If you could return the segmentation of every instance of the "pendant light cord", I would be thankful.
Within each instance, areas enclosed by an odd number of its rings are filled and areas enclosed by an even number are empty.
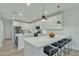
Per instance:
[[[57,15],[57,20],[58,18],[57,24],[61,24],[60,20],[59,19],[59,15]],[[57,5],[57,12],[61,12],[59,11],[60,5]]]
[[[42,4],[43,10],[43,14],[44,16],[44,12],[45,6],[44,8],[44,3]]]
[[[43,11],[42,19],[44,20],[47,20],[47,18],[45,14],[45,9],[44,0],[43,1],[42,5]]]
[[[59,12],[60,5],[57,5],[57,12]],[[59,17],[60,16],[57,16],[57,20]]]

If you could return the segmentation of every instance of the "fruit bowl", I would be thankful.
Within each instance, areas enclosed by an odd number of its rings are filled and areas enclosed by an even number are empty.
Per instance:
[[[48,34],[50,38],[51,36],[51,38],[55,36],[56,35],[52,32],[49,32]]]

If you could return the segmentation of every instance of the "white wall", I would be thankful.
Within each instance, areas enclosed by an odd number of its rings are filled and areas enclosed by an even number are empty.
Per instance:
[[[3,28],[4,34],[4,39],[12,38],[12,21],[8,20],[4,19],[6,20],[3,20],[3,24],[4,30]]]
[[[64,19],[63,22],[64,20],[63,25],[63,32],[70,32],[72,37],[72,44],[73,42],[72,48],[75,49],[79,50],[79,7],[75,8],[74,8],[66,11],[63,16]]]

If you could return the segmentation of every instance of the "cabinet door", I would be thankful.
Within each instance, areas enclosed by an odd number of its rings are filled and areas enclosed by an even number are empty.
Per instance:
[[[26,23],[23,23],[22,25],[22,29],[25,30],[29,30],[30,28],[30,24]]]
[[[49,17],[47,21],[47,29],[61,29],[62,27],[62,14],[57,15],[52,17]]]
[[[39,27],[43,30],[47,29],[47,21],[38,21],[37,23],[36,21],[36,26],[41,26]]]
[[[35,29],[36,23],[31,23],[30,26],[30,30],[34,31]]]

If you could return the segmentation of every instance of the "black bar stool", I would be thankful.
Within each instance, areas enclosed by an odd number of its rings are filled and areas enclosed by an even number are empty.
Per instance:
[[[66,44],[68,43],[68,39],[64,38],[66,39],[62,39],[62,40],[64,44],[64,55],[66,55]]]
[[[58,49],[48,45],[49,46],[45,46],[43,51],[45,51],[43,52],[49,56],[52,56],[58,52]]]
[[[66,50],[65,47],[66,49],[66,44],[68,44],[68,54],[70,54],[70,49],[69,51],[70,47],[70,46],[69,42],[72,40],[70,39],[64,38],[66,39],[63,39],[57,42],[61,44],[62,42],[63,44],[62,48],[63,46],[64,48],[64,55],[66,55]]]
[[[69,49],[70,49],[70,45],[69,42],[71,42],[71,39],[66,39],[66,38],[62,40],[65,45],[64,47],[64,53],[66,53],[65,49],[66,47],[65,46],[68,44],[68,54],[70,54],[70,50]]]
[[[51,44],[51,45],[56,47],[59,48],[60,54],[59,54],[61,57],[61,50],[64,46],[64,56],[66,51],[65,50],[65,45],[68,44],[68,49],[71,48],[70,47],[69,42],[71,42],[71,39],[64,39],[60,40]],[[68,50],[68,52],[69,54],[70,52],[70,50]]]
[[[70,47],[70,43],[69,45],[70,41],[72,43],[71,40],[72,39],[67,39],[66,44],[68,44],[68,55],[70,55],[70,49],[71,51]],[[71,44],[71,45],[72,45],[72,44]]]
[[[62,49],[62,47],[64,46],[64,43],[59,41],[59,42],[56,42],[51,44],[53,46],[57,47],[59,49],[60,54],[59,54],[61,56],[61,49]],[[60,42],[60,43],[59,42]]]

